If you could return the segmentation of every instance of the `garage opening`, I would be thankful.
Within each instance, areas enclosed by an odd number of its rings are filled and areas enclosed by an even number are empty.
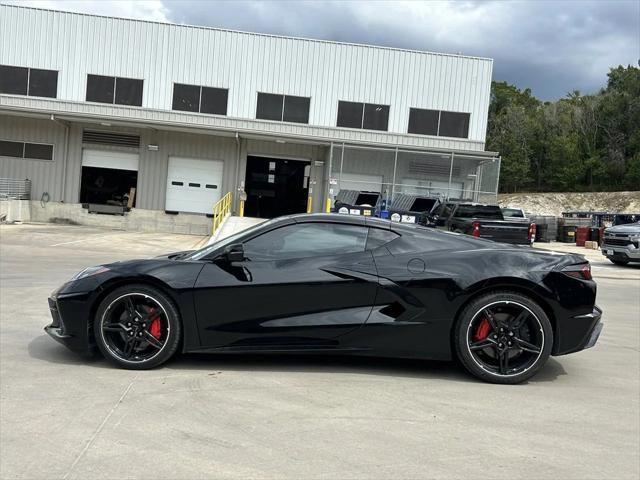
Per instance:
[[[283,215],[306,212],[308,193],[310,165],[309,161],[287,159],[257,156],[248,156],[245,181],[245,190],[247,194],[247,199],[245,203],[245,215],[250,217],[271,218]]]
[[[122,207],[135,207],[135,195],[137,184],[139,157],[138,153],[134,153],[111,151],[89,150],[84,149],[82,157],[82,164],[80,202],[84,204],[107,205]]]

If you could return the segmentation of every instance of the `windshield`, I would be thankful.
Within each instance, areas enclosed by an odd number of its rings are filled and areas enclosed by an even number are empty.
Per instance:
[[[484,205],[459,205],[453,216],[460,218],[481,218],[490,219],[503,220],[502,212],[498,206]]]
[[[186,256],[185,259],[192,260],[200,260],[204,258],[214,251],[237,242],[242,237],[265,226],[269,225],[275,222],[278,219],[273,219],[259,223],[247,229],[241,231],[219,240],[209,245]]]
[[[613,223],[614,226],[640,222],[640,214],[617,214],[619,215],[615,215]]]
[[[523,214],[522,210],[513,208],[504,208],[503,207],[502,212],[505,217],[513,217],[524,218],[524,214]]]

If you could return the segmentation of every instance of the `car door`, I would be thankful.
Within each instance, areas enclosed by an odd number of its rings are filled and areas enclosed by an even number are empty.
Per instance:
[[[376,269],[371,252],[365,249],[368,230],[365,225],[313,221],[285,225],[243,242],[245,260],[238,262],[219,260],[206,264],[196,282],[194,297],[202,347],[257,347],[272,348],[276,346],[336,346],[336,338],[360,326],[367,320],[374,302],[378,282]]]

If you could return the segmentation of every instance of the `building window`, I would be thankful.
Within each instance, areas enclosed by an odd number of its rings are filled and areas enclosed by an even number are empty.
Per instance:
[[[86,101],[114,104],[138,106],[142,106],[143,80],[88,74],[87,79]]]
[[[182,84],[174,83],[172,110],[206,113],[211,114],[223,115],[227,115],[228,89],[217,88]]]
[[[58,72],[53,70],[48,70],[31,68],[8,66],[0,65],[0,93],[55,98],[57,97],[57,90]]]
[[[469,113],[441,111],[440,118],[440,125],[438,135],[441,136],[463,138],[468,138],[469,123],[470,117]]]
[[[390,107],[386,105],[363,103],[357,102],[339,101],[338,110],[337,126],[342,127],[363,129],[384,131],[388,131],[388,120]]]
[[[436,110],[431,110],[414,108],[410,108],[408,133],[437,136],[440,111]]]
[[[264,93],[258,92],[258,96],[256,114],[257,119],[291,122],[309,124],[309,119],[310,97],[305,97]]]
[[[49,144],[33,143],[26,142],[8,141],[0,140],[0,156],[9,157],[29,159],[49,160],[53,160],[53,145]]]
[[[468,133],[470,117],[469,113],[456,112],[411,108],[410,111],[408,133],[426,135],[451,137],[464,138],[468,138]]]

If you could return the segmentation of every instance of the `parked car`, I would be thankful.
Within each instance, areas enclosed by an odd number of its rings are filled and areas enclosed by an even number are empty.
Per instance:
[[[516,221],[524,223],[529,222],[529,218],[522,209],[513,207],[506,207],[500,209],[505,219]]]
[[[603,241],[601,248],[602,254],[615,264],[620,265],[625,265],[631,262],[640,262],[640,220],[634,223],[622,224],[605,229]]]
[[[594,346],[602,328],[600,309],[595,305],[596,289],[588,262],[580,255],[514,247],[466,236],[364,216],[315,214],[280,217],[260,224],[197,251],[178,253],[156,258],[118,262],[86,268],[54,292],[48,300],[53,322],[44,329],[54,338],[75,351],[88,352],[95,346],[113,364],[128,369],[149,369],[165,363],[176,351],[220,353],[293,353],[370,355],[441,360],[459,359],[469,372],[487,382],[510,384],[526,381],[542,368],[550,355],[563,355]]]
[[[499,205],[475,203],[449,202],[442,204],[436,212],[432,221],[439,228],[499,242],[522,245],[531,245],[535,240],[536,227],[534,223],[517,221],[512,219],[505,220]]]
[[[413,194],[395,194],[391,204],[388,208],[388,212],[389,218],[393,221],[407,223],[414,223],[426,226],[435,226],[431,220],[433,213],[441,203],[440,197],[419,195]]]

